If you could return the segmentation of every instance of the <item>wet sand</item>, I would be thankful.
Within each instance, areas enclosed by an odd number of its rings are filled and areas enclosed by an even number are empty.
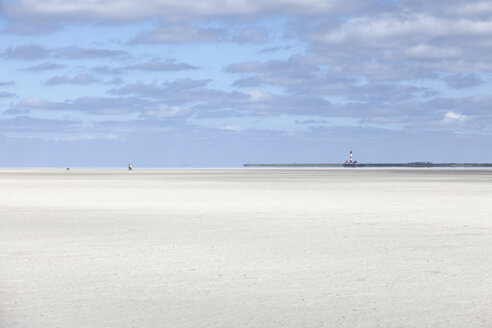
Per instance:
[[[0,170],[0,327],[294,327],[492,327],[492,170],[385,169],[243,169],[211,170],[73,170]]]

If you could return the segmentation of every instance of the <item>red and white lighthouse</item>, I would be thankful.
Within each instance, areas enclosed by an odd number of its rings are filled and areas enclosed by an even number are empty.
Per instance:
[[[353,162],[353,158],[352,151],[350,151],[350,164],[354,163]]]

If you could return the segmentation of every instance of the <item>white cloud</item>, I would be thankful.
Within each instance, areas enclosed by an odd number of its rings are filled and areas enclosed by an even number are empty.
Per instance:
[[[21,17],[19,16],[57,17],[80,19],[128,20],[157,17],[176,17],[231,15],[254,15],[275,12],[280,12],[303,15],[322,14],[350,7],[358,6],[358,2],[348,5],[343,0],[272,0],[268,1],[258,0],[231,0],[227,1],[221,0],[198,1],[194,0],[143,0],[139,1],[127,0],[74,0],[70,1],[52,0],[39,1],[35,0],[18,0],[4,5],[4,11],[8,16]]]
[[[157,72],[158,71],[169,71],[190,70],[197,69],[197,67],[188,64],[175,62],[170,60],[166,61],[155,60],[151,60],[146,62],[143,62],[126,67],[126,69],[134,70],[151,71]]]
[[[38,108],[47,106],[51,105],[51,103],[45,100],[38,98],[30,98],[23,100],[19,103],[19,107]]]
[[[177,106],[171,106],[161,105],[159,107],[147,110],[142,114],[143,117],[164,118],[180,117],[188,113],[189,109],[185,107]]]
[[[64,76],[55,76],[46,81],[45,85],[56,85],[67,84],[84,85],[96,83],[101,82],[100,80],[91,75],[87,74],[78,74],[72,77]]]
[[[245,90],[242,92],[248,95],[249,95],[251,101],[255,102],[259,102],[268,100],[272,98],[272,96],[271,94],[258,89],[253,89],[255,90]]]
[[[158,28],[148,32],[145,32],[137,36],[133,43],[179,43],[202,42],[207,42],[220,40],[225,38],[226,34],[226,31],[216,28],[204,28],[202,29],[190,26],[175,25],[177,26],[167,26]]]
[[[468,120],[469,118],[468,116],[451,111],[445,112],[443,120],[441,122],[444,124],[449,125],[456,124],[460,124]]]
[[[448,47],[438,47],[432,46],[425,44],[419,44],[406,50],[405,52],[408,57],[419,58],[454,58],[458,57],[462,54],[462,50],[458,48]]]
[[[487,36],[492,35],[492,21],[487,21],[467,19],[454,19],[442,18],[425,14],[405,16],[385,15],[378,17],[357,17],[350,20],[337,29],[328,31],[324,33],[314,33],[312,39],[319,42],[336,43],[356,42],[360,44],[369,44],[373,46],[386,46],[390,44],[401,44],[404,39],[407,42],[424,42],[430,39],[438,37],[471,36]]]
[[[109,134],[82,134],[68,135],[54,138],[55,141],[64,142],[90,141],[98,140],[113,141],[120,141],[124,140],[122,137],[112,133],[107,133]]]
[[[488,1],[478,0],[448,0],[437,3],[435,1],[421,0],[413,1],[417,3],[421,2],[419,8],[428,11],[434,8],[433,12],[438,12],[445,15],[460,16],[467,15],[465,16],[485,17],[489,16],[492,12],[492,2]]]

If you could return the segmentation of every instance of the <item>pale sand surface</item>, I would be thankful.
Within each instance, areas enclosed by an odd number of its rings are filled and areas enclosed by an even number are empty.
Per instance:
[[[289,170],[236,169],[229,170],[78,170],[0,170],[0,327],[229,327],[492,327],[492,170],[365,170],[361,169]]]

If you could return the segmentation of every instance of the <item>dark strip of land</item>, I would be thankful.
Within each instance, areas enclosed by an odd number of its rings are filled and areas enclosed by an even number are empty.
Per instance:
[[[324,163],[296,163],[274,164],[244,164],[243,167],[330,167],[332,168],[345,167],[389,168],[393,167],[410,168],[453,168],[466,167],[471,168],[492,167],[492,163],[441,163],[419,162],[415,162],[413,163],[358,163],[354,164]]]

